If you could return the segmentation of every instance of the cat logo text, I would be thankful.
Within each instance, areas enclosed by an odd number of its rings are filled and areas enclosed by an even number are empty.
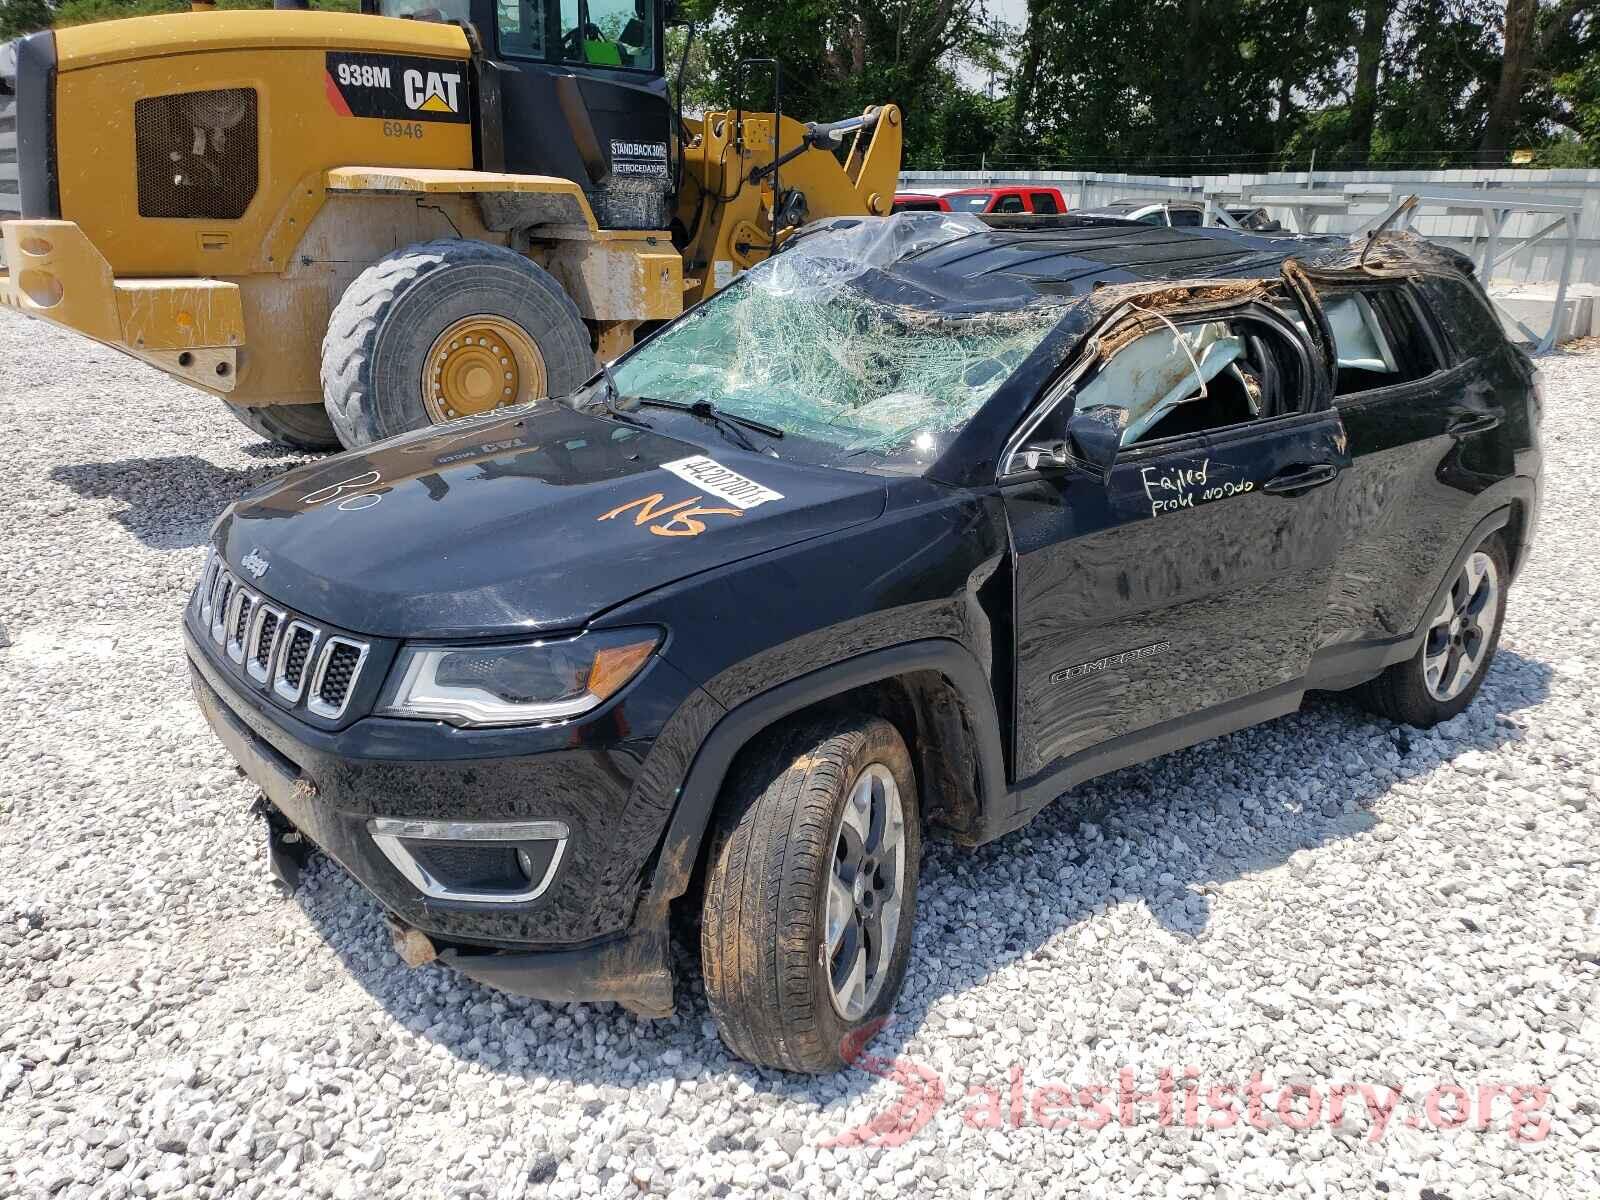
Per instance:
[[[410,68],[404,72],[402,78],[405,102],[410,109],[418,112],[441,113],[459,113],[459,88],[462,77],[460,73],[424,72]]]

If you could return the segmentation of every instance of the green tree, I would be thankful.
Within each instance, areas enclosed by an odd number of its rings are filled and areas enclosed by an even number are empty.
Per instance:
[[[1500,164],[1510,148],[1532,148],[1540,164],[1600,162],[1600,0],[1154,0],[1136,5],[1095,0],[1028,0],[1024,22],[1016,31],[989,17],[982,0],[798,0],[786,7],[755,0],[681,0],[699,26],[681,89],[689,113],[742,101],[757,109],[772,105],[771,68],[739,69],[741,59],[777,57],[783,65],[785,111],[802,119],[834,120],[887,100],[905,112],[906,165],[1028,167],[1059,164],[1178,173],[1303,166],[1313,157],[1325,167]],[[187,8],[184,0],[0,0],[0,38],[42,27]],[[675,98],[686,29],[669,31],[669,77]],[[271,0],[219,0],[219,7],[266,7]],[[355,9],[358,0],[311,0],[316,7]]]
[[[52,20],[52,12],[45,0],[0,0],[0,40],[7,40],[49,27]]]
[[[706,35],[707,52],[705,94],[726,105],[742,97],[747,107],[769,107],[772,101],[771,68],[753,68],[741,75],[737,63],[748,58],[778,57],[783,62],[784,110],[804,119],[831,120],[858,113],[871,103],[896,102],[905,114],[907,144],[912,148],[938,144],[943,106],[960,88],[952,72],[955,59],[980,57],[991,50],[995,36],[978,0],[801,0],[789,6],[774,6],[762,0],[720,0]]]
[[[1067,158],[1084,164],[1151,169],[1305,164],[1314,155],[1323,166],[1459,165],[1476,160],[1503,163],[1508,142],[1537,148],[1564,139],[1578,147],[1594,137],[1600,54],[1596,0],[1364,0],[1232,0],[1198,5],[1191,0],[1159,0],[1139,8],[1056,0],[1029,0],[1028,21],[1017,49],[1006,150],[1020,161]],[[1531,4],[1533,34],[1522,32]]]
[[[1358,35],[1355,42],[1355,80],[1345,131],[1347,140],[1342,150],[1342,158],[1356,165],[1366,165],[1370,154],[1378,106],[1378,88],[1387,37],[1387,26],[1392,0],[1364,0]]]
[[[1409,0],[1399,7],[1385,67],[1384,85],[1378,99],[1374,136],[1370,149],[1370,165],[1402,167],[1458,166],[1467,161],[1483,126],[1488,93],[1485,85],[1496,69],[1499,51],[1492,31],[1493,0]]]
[[[1553,90],[1561,106],[1561,121],[1570,132],[1563,135],[1558,144],[1574,144],[1586,149],[1590,162],[1570,165],[1600,165],[1593,160],[1600,158],[1600,53],[1592,53],[1572,69],[1555,76],[1552,82]]]
[[[1558,4],[1541,5],[1538,0],[1506,0],[1501,28],[1503,52],[1498,76],[1479,148],[1481,160],[1494,165],[1504,161],[1512,137],[1525,122],[1525,100],[1530,82],[1545,82],[1540,77],[1564,39],[1572,35],[1575,21],[1589,26],[1594,18],[1595,0],[1560,0]]]
[[[1009,127],[1012,108],[1011,97],[994,98],[963,86],[953,72],[941,71],[942,79],[933,90],[940,98],[918,123],[916,141],[907,143],[903,164],[909,169],[937,168],[947,164],[977,167],[987,158],[993,158]]]
[[[1087,164],[1112,160],[1158,168],[1167,163],[1216,157],[1218,166],[1264,164],[1289,136],[1297,105],[1318,98],[1338,54],[1318,52],[1328,10],[1320,0],[1229,0],[1201,5],[1193,0],[1161,0],[1139,7],[1069,0],[1032,0],[1018,55],[1008,151],[1022,158],[1069,157]]]

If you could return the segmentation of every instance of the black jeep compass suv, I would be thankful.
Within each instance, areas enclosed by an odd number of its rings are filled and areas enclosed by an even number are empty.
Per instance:
[[[1427,726],[1468,705],[1492,660],[1511,583],[1529,548],[1539,499],[1537,375],[1503,332],[1465,261],[1405,234],[1362,243],[1160,228],[996,231],[969,217],[929,213],[825,224],[639,345],[577,394],[426,429],[286,474],[228,509],[185,621],[196,696],[217,734],[265,794],[273,866],[288,875],[309,842],[336,859],[386,907],[407,962],[440,961],[487,985],[550,1000],[616,1000],[645,1015],[674,1005],[668,918],[674,903],[699,917],[705,986],[723,1038],[747,1060],[805,1072],[837,1068],[846,1038],[892,1007],[908,963],[923,837],[975,846],[1008,833],[1081,780],[1296,709],[1308,689],[1353,689],[1382,715]]]

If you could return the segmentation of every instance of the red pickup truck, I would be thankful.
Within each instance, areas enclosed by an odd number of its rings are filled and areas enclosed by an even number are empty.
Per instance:
[[[1009,185],[971,188],[945,193],[943,197],[951,211],[978,213],[1031,213],[1049,215],[1067,212],[1067,205],[1060,191],[1054,187]]]
[[[942,195],[923,193],[896,192],[893,199],[892,212],[897,213],[911,211],[950,211],[950,206]]]

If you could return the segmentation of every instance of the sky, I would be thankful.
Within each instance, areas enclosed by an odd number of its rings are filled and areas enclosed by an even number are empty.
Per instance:
[[[989,14],[1020,28],[1025,23],[1026,13],[1026,0],[989,0],[987,7]]]
[[[1026,25],[1027,0],[987,0],[983,8],[991,19],[999,19],[1019,31]],[[985,88],[989,81],[987,73],[976,71],[969,65],[962,63],[957,70],[958,76],[967,87],[978,89]]]

